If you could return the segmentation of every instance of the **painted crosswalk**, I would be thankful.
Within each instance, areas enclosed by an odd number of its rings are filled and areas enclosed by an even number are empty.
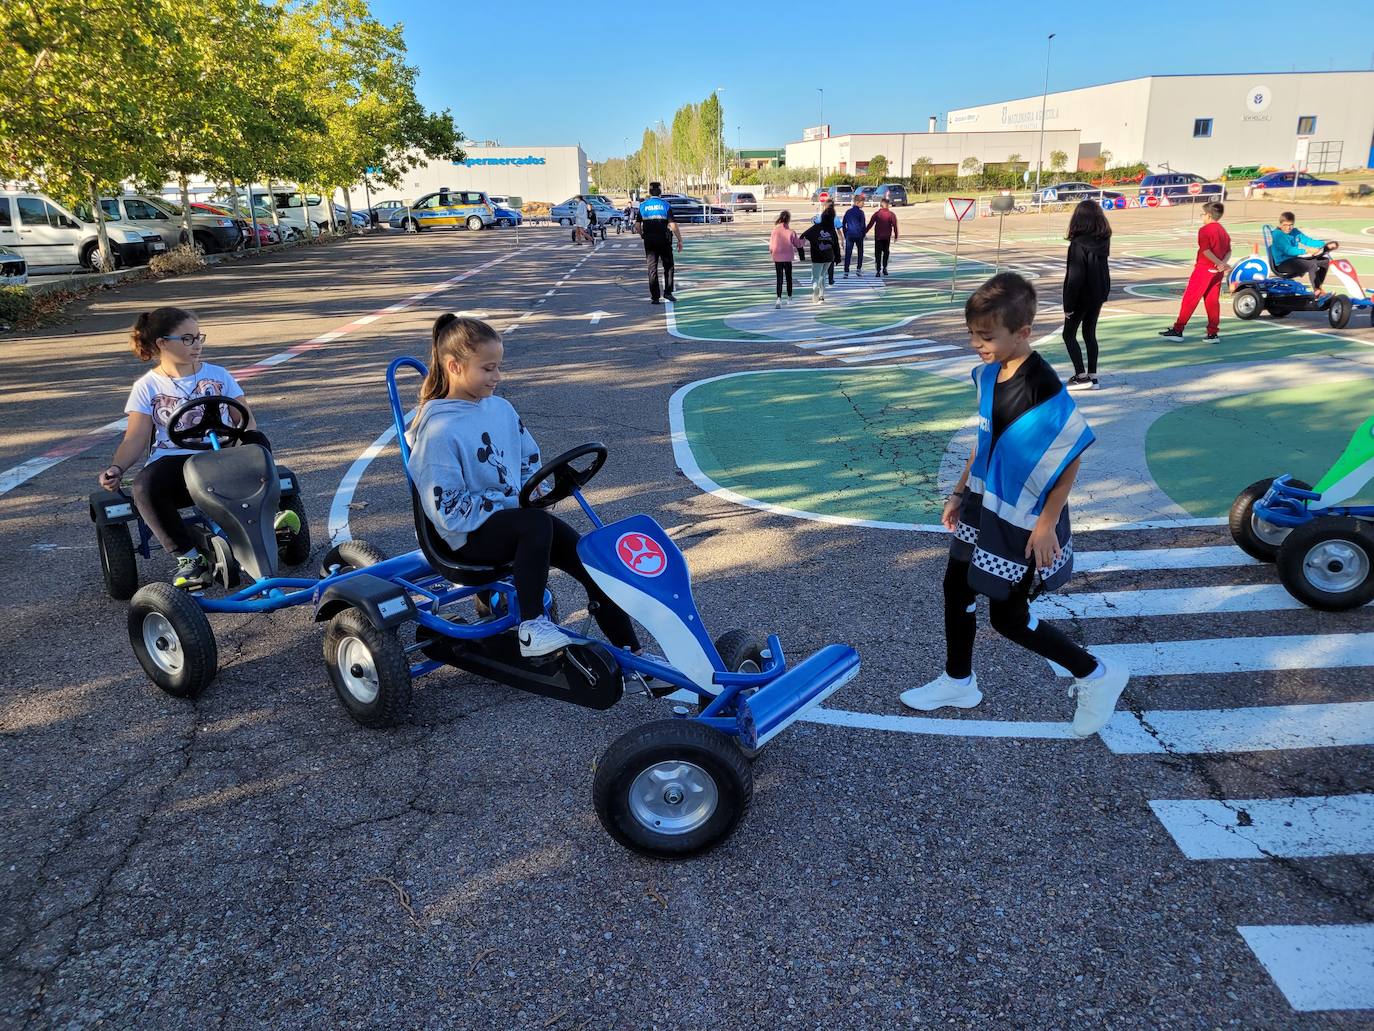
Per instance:
[[[1278,926],[1241,926],[1238,931],[1295,1011],[1374,1010],[1374,925]]]
[[[1219,709],[1143,710],[1139,714],[1118,710],[1100,734],[1109,750],[1119,754],[1214,754],[1374,745],[1374,702],[1359,701],[1247,707]]]
[[[1188,859],[1259,859],[1374,854],[1374,794],[1349,795],[1231,800],[1198,799],[1152,800],[1148,804]]]

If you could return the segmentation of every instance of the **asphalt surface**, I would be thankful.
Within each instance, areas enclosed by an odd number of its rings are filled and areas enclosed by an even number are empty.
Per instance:
[[[355,726],[333,697],[308,609],[251,617],[214,616],[221,674],[194,705],[161,694],[144,676],[127,641],[124,604],[105,597],[85,499],[116,443],[107,432],[140,368],[123,339],[136,313],[165,302],[193,307],[209,337],[205,360],[240,370],[499,258],[498,263],[250,377],[243,384],[279,459],[300,475],[319,560],[334,492],[352,461],[389,425],[382,371],[397,354],[426,355],[430,322],[445,309],[479,313],[508,333],[504,389],[548,455],[587,440],[604,440],[612,456],[588,495],[604,517],[651,513],[684,548],[707,628],[776,631],[794,658],[838,640],[859,648],[864,669],[827,707],[903,716],[897,694],[934,676],[943,660],[939,589],[948,541],[939,536],[804,521],[735,505],[701,491],[675,467],[666,408],[684,383],[739,370],[819,366],[832,361],[783,343],[715,344],[672,338],[647,300],[638,242],[628,235],[592,256],[544,232],[384,234],[99,294],[56,330],[7,338],[0,350],[0,468],[92,444],[0,496],[0,544],[8,596],[0,632],[0,744],[7,818],[0,830],[0,1027],[546,1028],[613,1029],[981,1027],[1366,1028],[1368,1011],[1296,1012],[1236,931],[1240,925],[1369,924],[1374,918],[1374,862],[1369,855],[1189,861],[1149,808],[1148,800],[1344,795],[1374,790],[1368,746],[1120,755],[1102,742],[898,732],[797,723],[756,762],[754,802],[739,830],[713,853],[684,862],[656,861],[624,851],[600,829],[589,800],[594,762],[616,736],[668,710],[636,696],[604,714],[562,705],[446,670],[418,682],[409,723],[380,733]],[[1121,706],[1134,712],[1370,701],[1374,677],[1362,667],[1133,678]],[[1302,610],[1077,620],[1069,631],[1088,646],[1169,640],[1369,632],[1369,611],[1333,614]],[[979,635],[977,670],[987,700],[969,720],[1067,721],[1067,682],[987,629]],[[395,554],[415,546],[403,474],[393,445],[365,470],[349,514],[351,533]],[[1084,572],[1074,592],[1273,582],[1270,569]],[[1082,550],[1226,546],[1224,527],[1080,533]],[[904,213],[907,230],[943,248],[951,227]],[[953,315],[923,321],[920,334],[963,343]],[[575,584],[556,579],[566,614],[583,604]],[[1059,257],[1060,245],[1011,246],[1010,255]],[[1167,321],[1169,302],[1121,301]],[[168,574],[160,555],[144,565],[144,580]],[[1119,282],[1177,278],[1160,270]],[[988,247],[991,223],[971,238]]]

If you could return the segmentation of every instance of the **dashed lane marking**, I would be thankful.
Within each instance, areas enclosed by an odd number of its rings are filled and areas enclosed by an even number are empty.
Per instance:
[[[1374,794],[1354,794],[1350,795],[1217,800],[1211,799],[1149,800],[1150,807],[1186,857],[1195,860],[1293,858],[1374,853]]]
[[[1139,715],[1118,710],[1101,733],[1102,740],[1116,754],[1202,754],[1361,746],[1374,745],[1374,702],[1352,702],[1224,709],[1213,709],[1144,711]]]

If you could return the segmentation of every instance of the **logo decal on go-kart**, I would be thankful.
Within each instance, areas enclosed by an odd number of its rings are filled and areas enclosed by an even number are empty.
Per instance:
[[[654,539],[641,533],[631,532],[622,535],[617,541],[616,548],[617,554],[624,565],[636,574],[647,577],[654,577],[663,573],[667,567],[667,556],[661,545]]]

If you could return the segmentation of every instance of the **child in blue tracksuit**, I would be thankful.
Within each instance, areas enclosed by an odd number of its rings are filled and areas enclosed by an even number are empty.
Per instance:
[[[856,195],[851,206],[843,216],[842,227],[844,238],[844,279],[849,277],[851,254],[857,249],[856,276],[861,277],[864,254],[864,240],[867,230],[867,220],[863,211],[864,203],[863,198]]]
[[[1273,233],[1271,251],[1275,262],[1274,271],[1280,275],[1295,278],[1309,276],[1315,295],[1322,296],[1325,292],[1322,287],[1330,264],[1329,251],[1337,249],[1338,244],[1309,237],[1296,228],[1294,212],[1286,211],[1280,214],[1278,230]]]

